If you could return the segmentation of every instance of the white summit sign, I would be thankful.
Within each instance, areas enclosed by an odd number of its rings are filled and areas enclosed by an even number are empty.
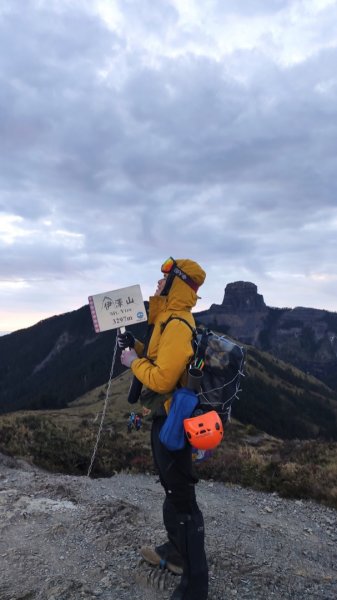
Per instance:
[[[147,321],[147,316],[142,295],[140,285],[135,285],[124,288],[103,293],[90,296],[88,299],[94,326],[96,333],[119,328],[124,328],[125,326]]]

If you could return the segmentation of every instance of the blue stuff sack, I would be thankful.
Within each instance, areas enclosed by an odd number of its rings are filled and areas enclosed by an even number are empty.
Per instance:
[[[186,441],[184,427],[183,423],[185,418],[190,418],[198,403],[198,398],[195,392],[187,388],[180,388],[174,392],[169,413],[159,435],[160,440],[167,449],[171,451],[174,451],[183,449]]]

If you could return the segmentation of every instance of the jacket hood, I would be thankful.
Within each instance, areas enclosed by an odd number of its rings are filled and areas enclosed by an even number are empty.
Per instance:
[[[175,276],[172,283],[171,287],[167,296],[151,297],[151,303],[157,307],[156,313],[160,306],[161,310],[186,310],[190,311],[196,304],[198,298],[197,294],[190,286],[177,276]],[[189,259],[175,259],[177,266],[196,282],[198,286],[202,285],[206,277],[206,273],[199,264]]]

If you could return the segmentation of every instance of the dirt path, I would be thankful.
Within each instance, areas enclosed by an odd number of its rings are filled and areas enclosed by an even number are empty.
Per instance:
[[[77,600],[82,599],[117,600],[167,600],[178,579],[166,571],[154,569],[140,562],[138,550],[141,544],[164,540],[161,519],[162,491],[154,476],[119,474],[109,479],[92,479],[49,474],[0,455],[0,600]],[[297,599],[335,600],[337,596],[337,512],[311,502],[291,501],[234,486],[202,481],[197,488],[198,500],[205,517],[207,550],[210,567],[210,600],[238,599],[242,600]]]

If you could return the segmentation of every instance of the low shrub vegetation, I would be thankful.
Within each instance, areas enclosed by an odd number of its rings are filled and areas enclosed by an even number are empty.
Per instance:
[[[318,440],[282,440],[267,434],[250,424],[243,424],[233,420],[226,428],[224,441],[209,460],[195,465],[198,477],[249,487],[259,491],[275,492],[284,497],[310,499],[337,508],[337,443]],[[49,471],[78,475],[87,475],[98,433],[106,390],[105,385],[75,401],[69,408],[63,410],[19,412],[0,416],[0,451],[26,460]],[[108,407],[91,473],[93,477],[109,477],[119,471],[155,473],[150,448],[150,421],[144,420],[140,431],[127,432],[129,409],[125,399],[125,390],[128,386],[128,380],[121,378],[120,387],[116,385],[109,399]]]

